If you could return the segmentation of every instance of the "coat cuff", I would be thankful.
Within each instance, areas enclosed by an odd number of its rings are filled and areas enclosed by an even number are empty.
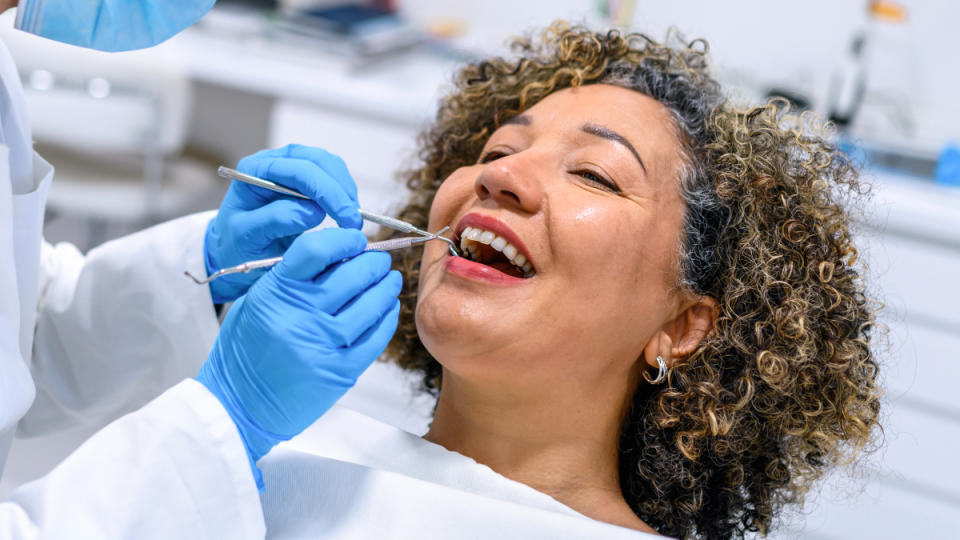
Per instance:
[[[187,490],[195,495],[196,513],[203,519],[213,519],[215,525],[212,530],[227,531],[234,527],[239,537],[261,537],[266,534],[258,487],[251,472],[248,455],[238,431],[227,412],[217,398],[199,382],[189,379],[175,386],[152,403],[163,417],[156,420],[168,423],[177,422],[175,435],[165,439],[164,444]],[[205,444],[197,445],[196,442],[205,440]]]

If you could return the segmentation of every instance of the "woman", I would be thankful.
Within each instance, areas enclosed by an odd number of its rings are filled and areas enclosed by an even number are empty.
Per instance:
[[[854,457],[872,438],[878,418],[877,364],[869,348],[873,304],[866,298],[843,199],[862,190],[850,162],[817,130],[772,104],[743,109],[726,101],[707,71],[705,42],[672,48],[639,35],[603,34],[555,25],[537,42],[519,41],[517,60],[493,59],[465,67],[421,142],[423,166],[408,175],[412,198],[400,217],[436,230],[449,224],[472,257],[452,258],[439,243],[428,244],[421,258],[406,253],[400,261],[407,277],[400,328],[389,350],[400,366],[422,372],[426,388],[438,394],[436,414],[426,439],[473,458],[505,476],[531,486],[594,519],[674,536],[730,537],[768,529],[785,504],[800,503],[806,490],[831,466]],[[477,237],[476,230],[502,237],[509,245]]]
[[[432,231],[450,225],[465,257],[450,256],[444,243],[428,243],[422,252],[397,256],[406,277],[400,328],[387,352],[402,367],[422,373],[424,386],[439,397],[426,440],[452,452],[377,435],[370,453],[429,456],[430,468],[453,455],[472,459],[450,465],[468,472],[477,462],[598,522],[674,536],[724,538],[768,529],[785,504],[801,502],[804,492],[831,466],[855,456],[876,432],[878,412],[877,366],[868,346],[873,317],[857,264],[842,198],[861,191],[853,167],[828,141],[773,104],[743,110],[726,101],[707,72],[703,42],[671,48],[640,35],[602,34],[555,24],[538,42],[520,41],[518,60],[493,59],[465,67],[420,143],[423,166],[408,175],[411,200],[399,216]],[[335,466],[316,483],[341,489],[323,516],[392,515],[419,484],[367,506],[341,501],[375,483],[368,474],[344,474]],[[293,482],[309,467],[272,471],[266,466],[268,532],[291,520],[269,516],[272,511],[287,513],[294,489],[270,495],[271,475]],[[435,496],[419,522],[445,519],[450,510]],[[398,468],[432,482],[423,467]],[[341,434],[316,438],[340,444]]]

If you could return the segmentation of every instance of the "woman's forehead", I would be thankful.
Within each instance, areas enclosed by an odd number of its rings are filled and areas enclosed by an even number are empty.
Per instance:
[[[595,84],[585,86],[562,89],[547,96],[519,115],[506,120],[501,127],[522,126],[524,130],[537,136],[556,136],[574,138],[587,131],[600,129],[619,136],[641,156],[646,168],[657,169],[661,172],[671,171],[680,165],[680,146],[673,117],[668,109],[658,101],[638,91],[607,84]]]
[[[661,131],[665,134],[672,134],[673,122],[668,109],[656,100],[644,94],[627,88],[606,84],[594,84],[585,86],[562,89],[547,96],[519,116],[529,118],[532,123],[571,124],[588,121],[610,123],[609,127],[615,127],[627,132],[638,135],[651,132]]]

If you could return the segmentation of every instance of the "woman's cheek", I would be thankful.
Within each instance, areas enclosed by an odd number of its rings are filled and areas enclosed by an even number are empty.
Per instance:
[[[604,268],[619,272],[630,269],[623,266],[631,262],[626,255],[637,252],[644,241],[643,233],[630,226],[630,216],[622,209],[599,204],[580,206],[568,212],[558,213],[569,217],[560,219],[561,223],[556,223],[556,230],[561,231],[562,240],[556,240],[570,247],[569,252],[580,263],[576,266],[591,268],[591,274]]]
[[[573,217],[573,221],[577,227],[586,227],[597,226],[593,224],[601,218],[601,211],[594,206],[583,206],[576,210]]]
[[[469,173],[473,167],[461,167],[455,171],[443,181],[437,191],[432,204],[429,219],[429,230],[435,230],[447,225],[454,229],[457,224],[452,222],[458,210],[466,205],[473,192],[473,183],[471,179],[475,176]]]

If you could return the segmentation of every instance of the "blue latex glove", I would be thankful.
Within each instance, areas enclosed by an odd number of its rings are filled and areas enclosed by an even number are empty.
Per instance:
[[[390,270],[391,257],[383,252],[363,252],[367,240],[360,231],[334,228],[310,232],[295,239],[282,261],[263,276],[230,309],[208,359],[196,377],[219,399],[240,431],[258,486],[263,484],[255,462],[279,442],[295,436],[326,412],[355,382],[365,369],[382,353],[396,329],[400,307],[398,299],[402,282],[399,272]]]
[[[278,149],[265,150],[242,159],[237,166],[238,171],[276,182],[310,196],[312,200],[298,199],[237,181],[232,182],[216,217],[209,223],[205,237],[205,257],[207,274],[252,260],[281,256],[296,236],[320,224],[328,213],[342,227],[359,229],[362,225],[355,184],[341,158],[322,149],[296,145],[289,145]],[[266,270],[260,270],[244,274],[229,275],[210,282],[210,288],[214,303],[221,304],[234,300],[243,294]]]

